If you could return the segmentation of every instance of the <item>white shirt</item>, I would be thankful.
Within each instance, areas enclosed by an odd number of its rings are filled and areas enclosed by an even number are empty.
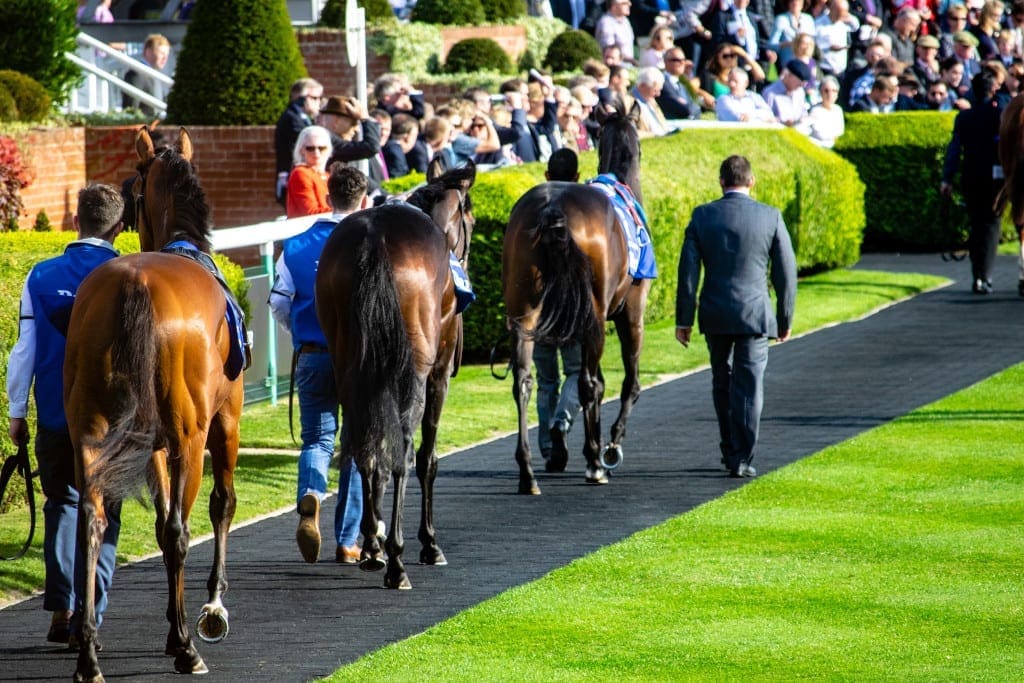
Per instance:
[[[844,133],[845,127],[843,110],[836,103],[830,110],[819,104],[812,108],[809,115],[810,137],[817,144],[826,148],[833,148],[836,139]]]

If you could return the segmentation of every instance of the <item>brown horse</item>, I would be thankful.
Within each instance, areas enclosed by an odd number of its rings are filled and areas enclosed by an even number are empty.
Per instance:
[[[527,434],[528,409],[533,380],[531,370],[534,342],[558,345],[575,341],[582,344],[582,365],[579,377],[579,396],[584,415],[585,437],[583,452],[586,462],[585,481],[596,484],[608,483],[607,472],[601,461],[600,407],[604,392],[604,381],[600,366],[607,319],[615,322],[625,370],[619,414],[611,430],[609,451],[621,458],[620,446],[629,414],[639,395],[638,366],[643,337],[643,316],[651,280],[635,280],[628,272],[627,245],[620,222],[607,195],[589,186],[563,182],[548,182],[528,190],[513,206],[503,244],[502,277],[504,303],[513,340],[512,363],[514,378],[513,394],[518,408],[519,430],[516,458],[520,471],[518,493],[538,495],[540,491],[534,476]],[[637,108],[627,116],[617,112],[603,122],[599,142],[599,173],[613,173],[642,201],[639,183],[640,146],[636,128]],[[566,451],[554,444],[549,470],[560,471],[565,467]]]
[[[106,524],[103,501],[135,495],[146,478],[156,510],[156,533],[166,567],[169,591],[166,613],[170,624],[165,653],[173,656],[176,672],[203,673],[208,670],[189,637],[184,604],[184,565],[189,543],[189,516],[201,485],[205,446],[211,452],[214,481],[209,507],[215,535],[215,559],[208,583],[209,601],[203,608],[197,630],[205,640],[218,640],[228,631],[227,613],[220,601],[226,589],[225,558],[228,529],[235,510],[233,475],[237,457],[243,390],[241,373],[229,370],[230,330],[225,318],[227,301],[223,288],[206,268],[181,256],[151,252],[174,239],[189,241],[204,252],[209,252],[210,213],[191,162],[192,146],[188,132],[181,128],[175,147],[156,152],[146,128],[137,134],[138,176],[133,189],[143,252],[114,259],[95,270],[81,285],[70,321],[64,370],[65,406],[76,459],[76,477],[80,495],[78,542],[83,551],[86,571],[83,624],[75,680],[103,681],[96,655],[95,575],[97,556]]]
[[[341,221],[323,248],[316,278],[317,311],[333,362],[342,413],[341,456],[354,457],[363,479],[364,510],[361,527],[364,538],[360,567],[370,572],[386,568],[384,583],[387,588],[411,588],[402,560],[403,549],[402,522],[408,471],[413,462],[423,493],[418,537],[422,544],[420,559],[423,564],[448,564],[437,543],[433,520],[433,486],[437,471],[436,432],[451,378],[461,362],[462,327],[449,260],[451,252],[465,265],[474,222],[468,191],[476,177],[473,165],[440,175],[436,165],[428,172],[429,184],[408,196],[408,205],[393,203],[353,214]],[[384,548],[378,535],[389,474],[394,482],[394,503]],[[413,440],[416,427],[421,424],[421,443],[414,457]]]

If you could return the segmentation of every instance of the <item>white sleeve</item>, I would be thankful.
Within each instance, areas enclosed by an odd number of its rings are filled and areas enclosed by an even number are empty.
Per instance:
[[[7,392],[9,404],[9,418],[23,418],[27,416],[29,395],[33,378],[36,349],[36,330],[31,299],[26,282],[21,299],[19,317],[19,333],[18,340],[10,353],[7,372]]]
[[[276,275],[269,297],[268,301],[273,317],[285,330],[290,332],[290,311],[295,292],[294,281],[282,255],[278,260],[275,267]]]

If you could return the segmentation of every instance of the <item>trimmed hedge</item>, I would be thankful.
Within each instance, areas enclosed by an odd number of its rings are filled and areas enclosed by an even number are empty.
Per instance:
[[[837,141],[834,151],[855,165],[866,187],[866,224],[864,248],[872,250],[897,249],[919,251],[939,251],[962,245],[967,231],[967,216],[961,205],[945,203],[939,193],[945,151],[951,137],[956,112],[905,112],[885,115],[855,114],[846,116],[846,132]],[[1004,239],[1017,239],[1008,212],[1003,225]],[[953,185],[959,187],[959,178]]]
[[[796,249],[798,266],[803,273],[855,264],[857,260],[864,223],[864,187],[853,166],[836,155],[819,148],[795,131],[691,129],[666,138],[644,140],[642,163],[643,192],[660,272],[652,287],[645,319],[650,322],[674,315],[678,257],[685,227],[695,206],[719,198],[718,166],[729,154],[743,154],[751,160],[757,179],[755,197],[782,210]],[[543,180],[544,164],[534,163],[479,174],[471,192],[476,220],[469,270],[478,299],[464,314],[467,359],[485,359],[492,347],[505,339],[506,331],[500,279],[502,238],[512,206],[525,191]],[[581,179],[596,176],[597,155],[591,151],[580,156]]]
[[[20,298],[28,273],[36,263],[60,254],[68,243],[78,236],[72,231],[58,232],[24,232],[0,233],[0,379],[5,387],[9,355],[18,337],[18,313]],[[247,297],[248,287],[242,268],[220,254],[215,254],[214,258],[232,290],[249,317]],[[122,254],[139,252],[138,234],[133,232],[120,235],[114,244]],[[14,448],[9,438],[0,439],[0,460],[14,453]],[[8,412],[7,392],[0,392],[0,414],[6,416]],[[35,435],[34,412],[34,399],[29,404],[32,411],[30,428]]]
[[[495,71],[506,75],[512,71],[512,64],[507,54],[499,44],[490,38],[470,38],[458,42],[453,45],[448,53],[445,64],[445,71],[449,73],[473,73],[483,70]]]

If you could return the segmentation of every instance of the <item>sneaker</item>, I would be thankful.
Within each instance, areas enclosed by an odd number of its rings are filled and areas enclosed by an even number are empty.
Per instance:
[[[339,545],[336,550],[336,562],[342,564],[355,564],[359,562],[361,553],[361,547],[355,544],[351,546],[343,546]]]
[[[974,281],[972,287],[972,291],[974,294],[985,295],[991,294],[993,290],[991,282],[979,278]]]
[[[308,563],[317,563],[319,556],[321,541],[319,526],[320,501],[315,494],[308,493],[301,498],[298,507],[300,519],[296,535],[298,545],[304,560]]]
[[[58,643],[69,643],[70,634],[70,623],[73,613],[71,610],[59,610],[52,613],[51,624],[47,634],[47,641]]]

